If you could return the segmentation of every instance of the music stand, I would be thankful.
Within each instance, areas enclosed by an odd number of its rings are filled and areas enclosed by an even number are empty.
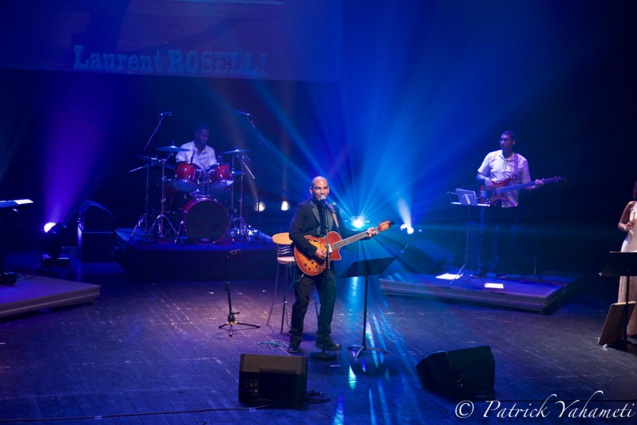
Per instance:
[[[364,301],[363,332],[362,342],[361,346],[351,346],[347,348],[356,352],[354,356],[357,360],[363,352],[369,350],[379,351],[386,354],[385,350],[378,348],[368,347],[366,340],[367,312],[368,297],[369,275],[381,275],[394,260],[396,257],[388,257],[384,258],[354,261],[340,277],[352,277],[365,276]]]
[[[462,276],[464,276],[464,270],[468,267],[469,247],[469,224],[471,207],[488,207],[491,205],[484,203],[479,203],[475,191],[457,188],[455,192],[449,192],[450,195],[454,195],[456,196],[450,200],[451,204],[465,206],[467,207],[467,224],[465,227],[465,260],[463,264],[456,274],[456,277],[448,283],[451,285]]]
[[[637,252],[624,252],[610,251],[605,263],[604,268],[600,274],[603,277],[626,277],[626,289],[623,313],[623,340],[614,342],[619,342],[622,348],[625,350],[630,343],[627,338],[627,327],[629,319],[629,299],[628,301],[630,278],[632,276],[637,276]]]

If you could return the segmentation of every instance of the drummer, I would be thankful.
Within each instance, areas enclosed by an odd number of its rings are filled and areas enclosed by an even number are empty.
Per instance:
[[[214,149],[207,145],[209,138],[209,128],[205,125],[198,125],[194,134],[194,140],[180,146],[181,148],[186,150],[178,152],[175,157],[177,163],[184,162],[195,165],[201,169],[206,171],[217,164],[217,160]]]

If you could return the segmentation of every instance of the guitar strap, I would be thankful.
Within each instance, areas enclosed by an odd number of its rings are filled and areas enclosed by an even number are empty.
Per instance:
[[[325,204],[326,206],[330,211],[331,212],[334,223],[335,228],[340,229],[340,226],[338,220],[336,216],[334,206],[326,202]]]

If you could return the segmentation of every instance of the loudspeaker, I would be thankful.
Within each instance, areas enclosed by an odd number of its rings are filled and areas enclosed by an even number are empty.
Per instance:
[[[422,387],[454,399],[465,400],[485,400],[494,398],[495,362],[490,347],[486,346],[443,352],[437,352],[430,355],[418,363],[417,370]]]
[[[267,405],[281,407],[301,408],[305,400],[307,387],[307,358],[303,356],[287,356],[242,354],[240,364],[239,387],[239,401],[243,404],[252,406],[257,405]]]
[[[434,274],[440,272],[451,254],[433,242],[425,239],[408,244],[402,254],[400,260],[408,271],[416,273],[427,274]]]
[[[116,223],[116,219],[113,214],[100,204],[94,201],[86,200],[83,204],[79,213],[78,228],[78,257],[81,262],[108,262],[112,261],[115,237],[114,234]]]
[[[116,220],[115,216],[102,205],[94,201],[86,200],[81,207],[79,214],[79,225],[84,232],[106,232],[115,230],[117,220]]]

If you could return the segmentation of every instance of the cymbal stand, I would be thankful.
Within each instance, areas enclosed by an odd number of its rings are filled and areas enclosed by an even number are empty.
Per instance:
[[[254,175],[244,160],[247,158],[249,159],[246,154],[237,154],[235,158],[239,158],[241,165],[240,187],[239,204],[239,216],[233,219],[233,226],[232,235],[236,234],[244,237],[246,241],[250,241],[251,236],[246,223],[243,217],[244,184],[244,177],[245,173],[244,170],[249,173],[253,180],[256,180]]]
[[[141,218],[138,221],[130,236],[130,240],[132,240],[134,236],[142,226],[146,235],[148,235],[149,229],[148,225],[151,218],[149,195],[150,191],[150,170],[151,164],[146,165],[147,172],[146,176],[145,211]],[[158,122],[148,139],[143,149],[144,153],[148,148],[152,140],[162,125],[165,114],[159,114]],[[162,161],[162,215],[163,213],[164,191],[164,166],[165,162],[169,157]],[[141,168],[139,167],[128,172],[131,173]]]
[[[164,238],[168,236],[170,232],[177,233],[177,232],[170,220],[165,214],[165,204],[166,200],[165,185],[166,180],[165,177],[165,166],[166,162],[172,154],[166,158],[161,160],[160,161],[162,165],[161,188],[161,197],[160,214],[156,218],[151,227],[151,231],[156,228],[158,238]],[[164,228],[164,223],[166,223],[168,229]]]
[[[142,227],[146,236],[148,233],[149,227],[149,223],[151,219],[150,204],[149,200],[150,186],[150,172],[151,164],[147,164],[144,166],[146,169],[146,177],[145,198],[145,202],[144,213],[138,221],[131,234],[129,240],[132,241],[135,235]],[[138,170],[143,167],[139,167],[128,171],[131,173]]]

